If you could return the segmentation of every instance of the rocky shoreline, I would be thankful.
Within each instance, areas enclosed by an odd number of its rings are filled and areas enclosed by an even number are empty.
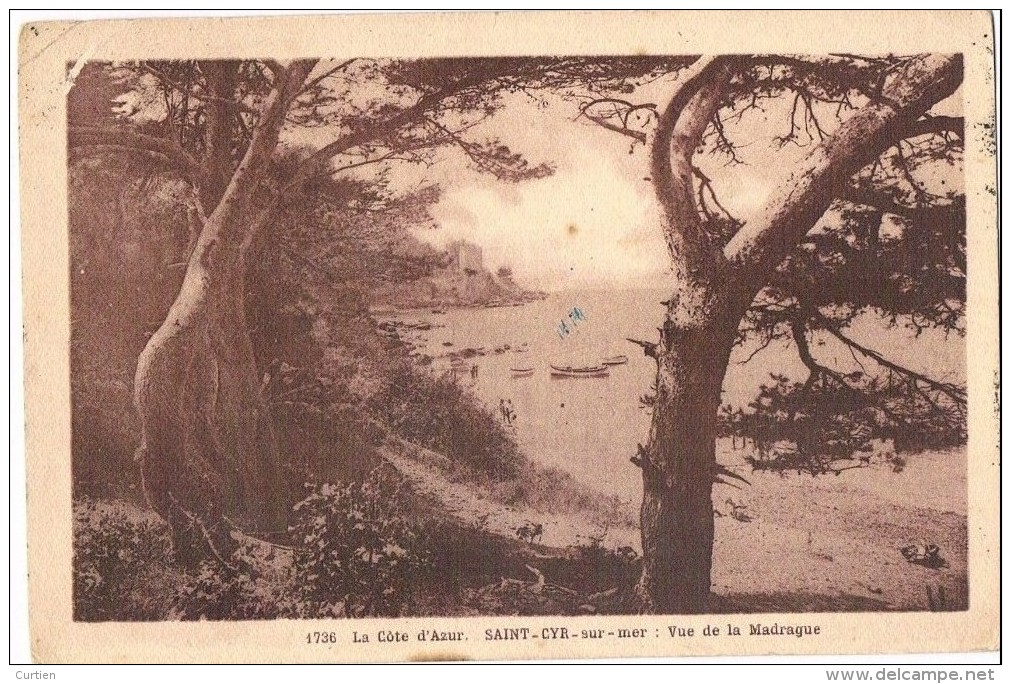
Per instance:
[[[445,359],[452,363],[457,363],[475,358],[494,354],[515,353],[526,353],[529,349],[529,342],[524,342],[515,346],[507,344],[492,348],[488,347],[467,347],[460,349],[448,349],[444,353],[434,356],[417,351],[426,345],[421,333],[434,329],[445,327],[444,324],[434,323],[424,320],[415,322],[392,318],[377,322],[376,328],[379,335],[395,346],[405,347],[408,355],[421,365],[430,365],[437,359]],[[399,311],[389,313],[404,314],[422,314],[425,310]],[[443,346],[451,347],[453,343],[443,343]],[[510,304],[506,306],[517,306],[522,304]],[[383,315],[374,311],[374,315]]]
[[[427,312],[438,314],[453,308],[469,308],[517,306],[546,298],[547,293],[524,289],[509,277],[497,276],[485,270],[481,271],[463,272],[444,270],[427,277],[412,281],[385,284],[373,290],[369,296],[371,313],[378,315]]]

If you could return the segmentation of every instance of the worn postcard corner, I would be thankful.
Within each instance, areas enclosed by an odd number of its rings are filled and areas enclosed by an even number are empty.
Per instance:
[[[39,662],[331,662],[716,655],[903,653],[992,650],[998,647],[999,389],[994,65],[991,15],[981,12],[557,12],[142,20],[27,24],[21,33],[19,99],[24,281],[31,645]]]

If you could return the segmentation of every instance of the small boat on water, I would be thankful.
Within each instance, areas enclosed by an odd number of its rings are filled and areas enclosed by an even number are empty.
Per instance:
[[[604,358],[601,362],[603,366],[604,365],[609,366],[626,364],[628,361],[628,357],[625,355],[617,355]]]
[[[514,377],[526,377],[534,374],[535,368],[532,366],[525,366],[521,367],[511,367],[510,370]]]
[[[609,373],[607,367],[603,365],[574,367],[572,366],[561,366],[551,365],[551,373],[552,377],[606,377]]]

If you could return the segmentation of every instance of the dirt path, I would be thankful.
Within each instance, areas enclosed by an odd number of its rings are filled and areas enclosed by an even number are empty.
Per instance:
[[[452,481],[437,468],[392,450],[388,450],[382,455],[410,480],[416,492],[440,502],[445,511],[466,525],[482,528],[492,533],[515,539],[517,529],[527,524],[540,524],[544,528],[539,543],[558,548],[589,544],[591,537],[604,536],[603,544],[610,548],[625,546],[639,547],[639,533],[637,528],[616,526],[602,526],[585,513],[547,513],[524,507],[511,506],[492,499],[478,487],[472,484]],[[443,459],[438,455],[425,451],[425,460]]]

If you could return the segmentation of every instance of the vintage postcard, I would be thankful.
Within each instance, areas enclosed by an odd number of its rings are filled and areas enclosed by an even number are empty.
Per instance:
[[[999,392],[994,37],[988,12],[555,12],[174,19],[26,24],[21,34],[19,74],[24,264],[31,644],[38,662],[326,662],[722,655],[960,652],[998,648]]]

